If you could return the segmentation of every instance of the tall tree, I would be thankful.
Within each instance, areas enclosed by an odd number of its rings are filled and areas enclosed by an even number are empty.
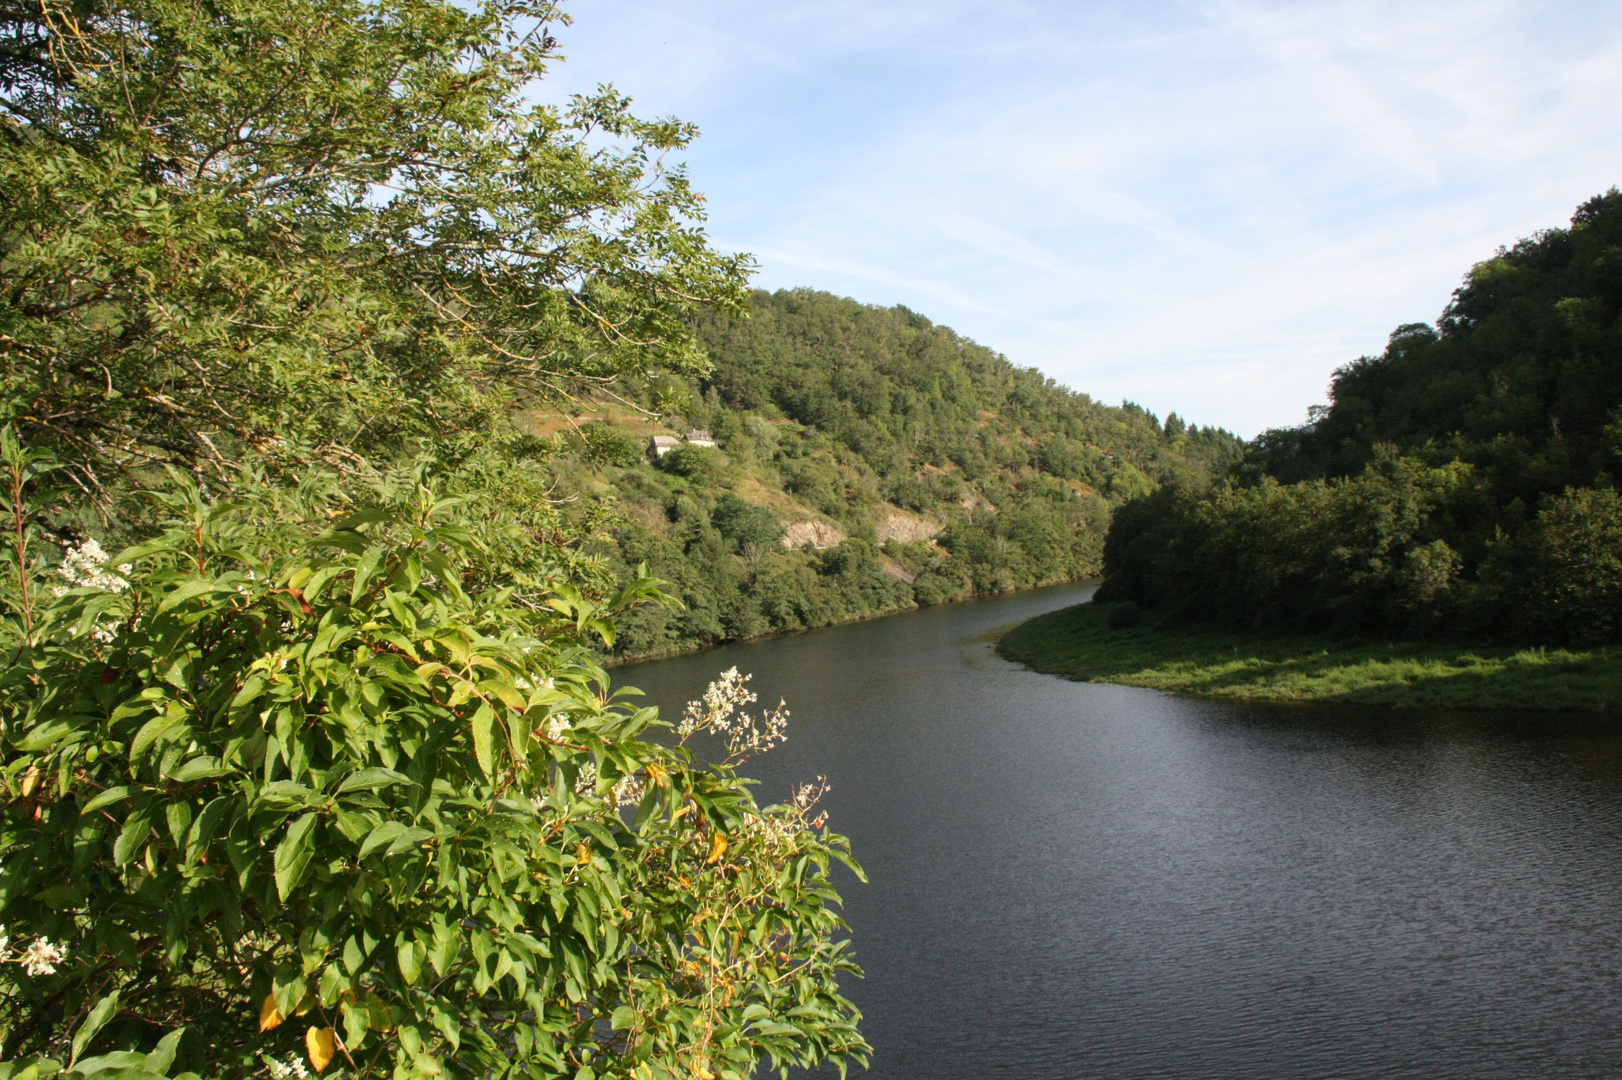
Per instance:
[[[659,364],[679,371],[704,365],[684,322],[695,306],[738,304],[749,260],[715,252],[702,231],[702,199],[665,156],[687,145],[695,129],[673,120],[642,121],[611,87],[559,107],[537,101],[538,83],[558,47],[548,30],[564,18],[547,0],[494,0],[481,4],[352,0],[139,0],[125,4],[10,0],[0,23],[0,412],[33,445],[52,448],[97,492],[160,462],[221,476],[251,461],[284,470],[392,451],[406,438],[449,439],[488,433],[513,395],[554,394]]]

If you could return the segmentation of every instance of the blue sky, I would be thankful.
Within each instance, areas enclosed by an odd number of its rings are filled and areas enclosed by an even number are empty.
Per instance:
[[[1565,223],[1578,202],[1622,181],[1622,4],[1507,0],[1159,3],[650,0],[572,0],[573,26],[557,31],[568,59],[548,79],[558,96],[612,81],[646,115],[679,115],[704,131],[686,158],[695,183],[710,199],[710,232],[719,246],[756,255],[761,288],[811,286],[883,305],[902,303],[1104,402],[1125,399],[1246,434],[1301,421],[1338,365],[1379,349],[1397,324],[1435,319],[1468,266],[1530,231]]]

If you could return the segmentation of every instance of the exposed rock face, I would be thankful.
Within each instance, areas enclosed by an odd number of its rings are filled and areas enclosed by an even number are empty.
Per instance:
[[[785,524],[782,542],[787,549],[798,549],[808,544],[818,549],[833,547],[844,541],[846,537],[840,530],[829,524],[819,521],[804,521]]]
[[[907,512],[897,507],[884,505],[875,512],[875,528],[877,540],[881,543],[891,540],[905,543],[930,540],[941,531],[941,524]]]

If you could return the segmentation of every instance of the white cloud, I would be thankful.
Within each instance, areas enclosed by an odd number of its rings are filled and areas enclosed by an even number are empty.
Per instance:
[[[581,0],[555,85],[562,92],[612,80],[649,112],[695,120],[706,133],[690,156],[696,183],[710,194],[714,237],[760,256],[762,286],[812,285],[878,303],[902,303],[1106,401],[1123,397],[1244,432],[1301,420],[1337,365],[1379,348],[1396,324],[1436,317],[1468,265],[1532,230],[1563,223],[1577,202],[1622,179],[1622,10],[1596,3],[1552,5],[1510,0],[1457,4],[1349,0],[1135,4],[858,2],[748,4],[732,0]]]

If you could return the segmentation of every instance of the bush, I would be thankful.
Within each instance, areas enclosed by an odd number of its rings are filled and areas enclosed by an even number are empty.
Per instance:
[[[710,515],[710,519],[715,528],[740,551],[755,550],[761,552],[779,547],[783,529],[776,513],[767,508],[752,504],[729,492],[720,499]]]
[[[850,863],[846,841],[822,829],[808,798],[760,809],[736,766],[780,735],[779,717],[744,718],[742,681],[731,672],[664,744],[658,714],[612,692],[588,645],[614,641],[614,613],[655,595],[645,578],[602,605],[559,583],[539,592],[461,586],[487,576],[456,501],[407,481],[366,504],[245,490],[235,504],[211,505],[179,474],[162,535],[107,559],[86,543],[53,568],[26,495],[47,479],[50,463],[24,451],[6,431],[1,641],[11,661],[1,676],[0,914],[14,942],[34,938],[45,964],[0,963],[0,1033],[10,1054],[74,1056],[97,1047],[154,1052],[148,1073],[163,1073],[169,1059],[227,1078],[288,1071],[302,1058],[338,1077],[750,1075],[758,1062],[811,1064],[866,1052],[836,978],[853,973],[827,872],[835,860]],[[701,768],[679,744],[697,729],[730,733],[731,757]]]
[[[624,432],[618,431],[600,422],[592,422],[582,426],[579,432],[583,448],[583,457],[592,464],[626,467],[634,466],[644,461],[645,453],[642,441]]]
[[[1612,489],[1575,489],[1548,500],[1519,546],[1512,568],[1523,584],[1508,591],[1510,599],[1537,631],[1557,640],[1586,644],[1616,640],[1622,633],[1622,496]]]
[[[665,471],[699,482],[713,484],[718,482],[723,472],[725,463],[719,451],[715,448],[696,446],[684,443],[668,451],[658,459],[658,466]]]

